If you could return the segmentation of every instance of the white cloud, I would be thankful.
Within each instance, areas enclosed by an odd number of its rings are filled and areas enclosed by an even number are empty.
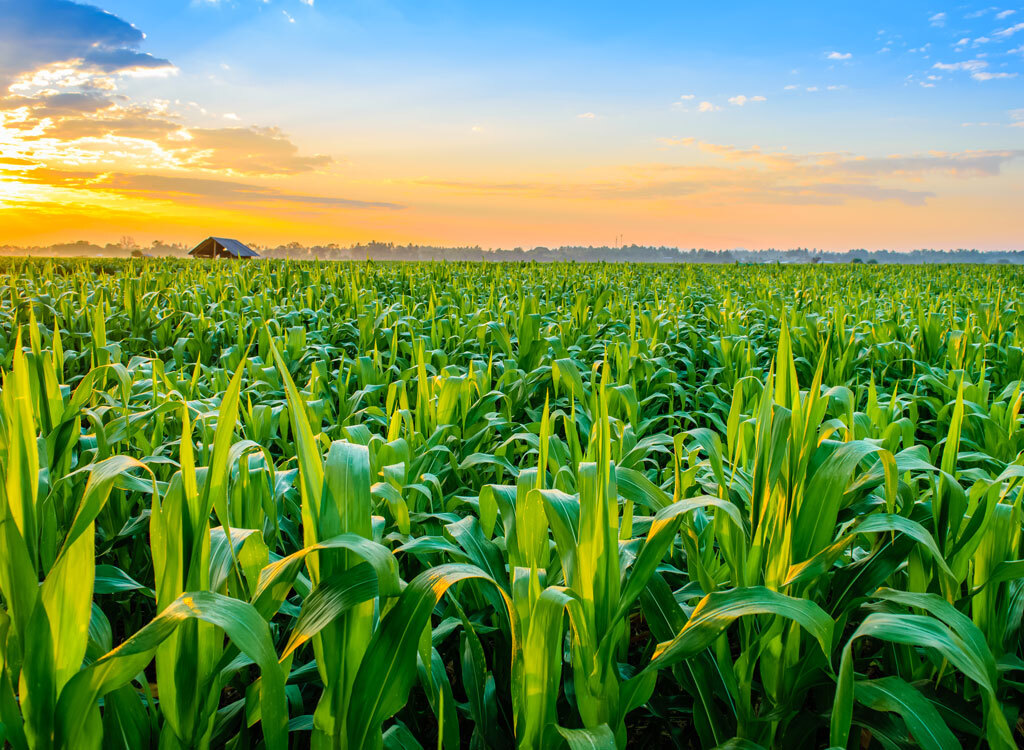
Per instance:
[[[985,81],[996,79],[1007,79],[1016,77],[1017,73],[998,72],[994,73],[990,72],[974,72],[971,76],[974,80]]]
[[[1022,46],[1009,50],[1008,49],[1008,54],[1024,54],[1024,46]]]
[[[1016,11],[1011,9],[1012,10],[1005,10],[1000,12],[996,14],[995,18],[1001,20],[1002,20],[1016,13]]]
[[[937,27],[944,27],[947,16],[945,12],[940,12],[933,15],[928,19],[932,26]]]
[[[586,112],[578,115],[577,114],[577,118],[590,120],[597,119],[597,115],[592,112]]]
[[[819,90],[817,86],[811,86],[806,88],[806,91],[811,92],[816,92]]]
[[[687,146],[693,145],[697,140],[693,137],[679,137],[677,138],[657,138],[658,142],[666,146],[682,145]]]
[[[789,84],[791,85],[786,85],[783,90],[794,90],[799,88],[798,86],[794,84]]]
[[[93,5],[53,0],[34,0],[30,2],[3,2],[0,16],[0,99],[16,80],[44,83],[48,75],[52,84],[43,88],[63,88],[88,85],[94,91],[116,89],[116,77],[141,77],[147,75],[172,75],[178,72],[171,62],[139,50],[146,37],[144,33],[126,21]]]
[[[680,96],[680,99],[686,101],[693,100],[696,96],[692,94],[685,94]]]
[[[945,63],[939,62],[934,64],[932,68],[936,69],[950,71],[967,71],[976,72],[988,67],[988,63],[982,60],[974,59],[975,60],[962,61],[954,63]]]
[[[483,132],[483,127],[479,125],[472,125],[470,129],[472,133],[478,133]]]
[[[295,23],[295,19],[286,11],[282,10],[283,15],[285,16],[289,23],[293,24]]]
[[[834,60],[848,60],[852,58],[852,53],[847,52],[843,53],[837,51],[833,51],[827,54],[827,59]]]
[[[994,32],[994,36],[1002,38],[1006,38],[1024,29],[1024,22],[1021,22],[1007,28]]]
[[[956,42],[954,46],[961,47],[959,46],[964,46],[970,43],[971,39],[967,37],[965,37]]]
[[[226,113],[222,116],[226,119],[235,121],[239,121],[241,119],[234,113]]]
[[[748,97],[744,95],[739,95],[728,98],[729,103],[738,106],[743,106],[749,102],[761,102],[766,101],[766,98],[762,96],[756,96]]]
[[[988,37],[982,36],[975,39],[974,42],[977,45],[986,44],[992,40]]]
[[[722,108],[708,101],[702,101],[698,106],[698,111],[703,113],[706,112],[711,112],[718,111]]]

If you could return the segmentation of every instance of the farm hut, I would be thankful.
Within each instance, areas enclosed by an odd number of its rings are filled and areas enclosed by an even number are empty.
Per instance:
[[[209,237],[197,245],[189,252],[189,256],[200,258],[228,258],[235,259],[256,258],[260,257],[258,253],[242,243],[233,239],[217,237]]]

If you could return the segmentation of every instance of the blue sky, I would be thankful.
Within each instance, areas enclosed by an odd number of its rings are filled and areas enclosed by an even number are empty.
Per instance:
[[[1024,20],[1024,12],[997,19],[989,6],[961,6],[955,9],[924,3],[580,3],[378,2],[344,3],[320,0],[313,7],[298,0],[189,1],[136,3],[119,0],[103,6],[147,31],[146,49],[167,55],[190,69],[181,86],[187,91],[193,76],[214,76],[227,84],[254,83],[272,96],[246,103],[256,114],[276,112],[277,105],[314,90],[329,96],[371,89],[404,97],[422,87],[449,95],[445,112],[521,106],[571,108],[591,104],[611,116],[630,114],[630,108],[664,109],[663,104],[687,93],[722,103],[740,90],[774,96],[765,116],[783,121],[800,116],[838,125],[852,116],[851,137],[878,122],[929,121],[934,128],[960,128],[965,110],[980,122],[1005,120],[1007,108],[1024,93],[1024,78],[976,81],[968,73],[937,70],[932,66],[982,58],[988,72],[1018,74],[1024,67],[1024,32],[999,38],[996,33]],[[820,94],[837,85],[826,106],[805,89],[817,86]],[[827,59],[832,52],[852,55],[843,61]],[[893,139],[914,136],[898,126]],[[303,99],[294,120],[302,121]],[[928,81],[926,76],[939,74],[943,81]]]
[[[1024,106],[1024,7],[1013,5],[894,3],[586,3],[356,2],[264,0],[94,0],[102,10],[144,32],[145,39],[101,37],[120,54],[149,55],[170,65],[165,76],[101,70],[123,98],[204,133],[274,129],[272,148],[325,157],[287,186],[337,198],[402,205],[401,217],[366,218],[363,229],[403,240],[479,242],[483,244],[585,242],[616,234],[610,225],[583,237],[607,209],[565,203],[564,219],[551,212],[552,199],[626,197],[633,212],[611,211],[635,241],[687,244],[688,234],[708,245],[840,242],[817,227],[859,228],[873,209],[881,227],[927,228],[957,200],[963,213],[944,236],[919,232],[920,242],[971,242],[965,233],[974,217],[987,225],[976,245],[1024,244],[1023,228],[1001,208],[1021,195]],[[327,237],[334,229],[362,239],[355,214],[333,221],[282,216],[282,227],[312,227],[310,236]],[[715,233],[712,221],[697,218],[742,208],[753,224],[748,233]],[[202,172],[204,178],[279,179],[224,160]],[[774,205],[788,222],[811,218],[807,239],[780,230],[786,223],[756,218]],[[109,18],[83,13],[73,39],[108,32]],[[27,48],[1,68],[24,72],[59,59],[39,62]],[[165,159],[140,171],[168,176],[197,162]],[[521,235],[494,226],[527,213]],[[75,5],[68,0],[29,0],[37,8]],[[882,230],[861,236],[863,244],[887,242]],[[994,206],[992,215],[967,214],[982,205]],[[900,234],[890,244],[900,247],[913,239]]]

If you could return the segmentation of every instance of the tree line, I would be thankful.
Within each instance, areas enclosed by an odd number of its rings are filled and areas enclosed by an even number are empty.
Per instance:
[[[784,249],[741,249],[716,250],[701,248],[682,249],[677,247],[633,245],[619,246],[576,246],[494,249],[477,246],[443,246],[373,242],[342,246],[333,243],[324,245],[304,245],[297,242],[274,246],[246,243],[265,257],[280,258],[333,260],[412,261],[435,260],[505,262],[611,262],[727,264],[732,263],[865,263],[898,264],[961,263],[974,264],[1024,264],[1024,250],[984,251],[973,249],[915,249],[910,251],[853,249],[840,252],[801,247]],[[126,236],[118,242],[101,245],[83,240],[46,246],[0,246],[0,256],[87,257],[185,257],[192,246],[181,243],[168,243],[158,240],[143,246]]]

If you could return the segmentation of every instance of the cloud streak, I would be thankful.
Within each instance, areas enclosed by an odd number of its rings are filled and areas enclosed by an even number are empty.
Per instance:
[[[575,200],[683,201],[709,205],[749,205],[840,206],[856,201],[899,204],[919,208],[938,195],[934,190],[920,188],[920,181],[930,176],[964,179],[997,177],[1009,163],[1024,159],[1024,150],[940,152],[882,157],[867,157],[844,153],[819,153],[799,154],[708,142],[689,137],[658,139],[662,147],[694,149],[710,158],[711,162],[678,164],[666,162],[622,166],[594,181],[575,179],[528,181],[417,180],[418,186],[470,195],[496,195]]]
[[[1024,30],[1024,22],[1022,22],[994,32],[993,36],[1003,39],[1003,38],[1007,38],[1023,30]]]
[[[24,164],[18,164],[6,169],[0,163],[0,178],[15,176],[21,184],[38,185],[69,190],[178,203],[182,202],[242,208],[264,206],[268,204],[300,204],[323,208],[372,209],[398,210],[405,207],[395,203],[357,200],[339,197],[290,193],[268,186],[206,178],[113,172],[109,173],[51,169],[40,165],[32,165],[26,169]]]
[[[970,72],[970,77],[977,81],[987,81],[1001,79],[1009,79],[1017,77],[1017,72],[991,72],[987,70],[989,63],[985,60],[975,58],[971,60],[948,63],[938,62],[933,65],[933,69],[954,72],[959,71]]]
[[[978,71],[988,67],[988,62],[978,59],[956,62],[954,63],[948,63],[938,62],[933,65],[934,69],[949,71]]]

